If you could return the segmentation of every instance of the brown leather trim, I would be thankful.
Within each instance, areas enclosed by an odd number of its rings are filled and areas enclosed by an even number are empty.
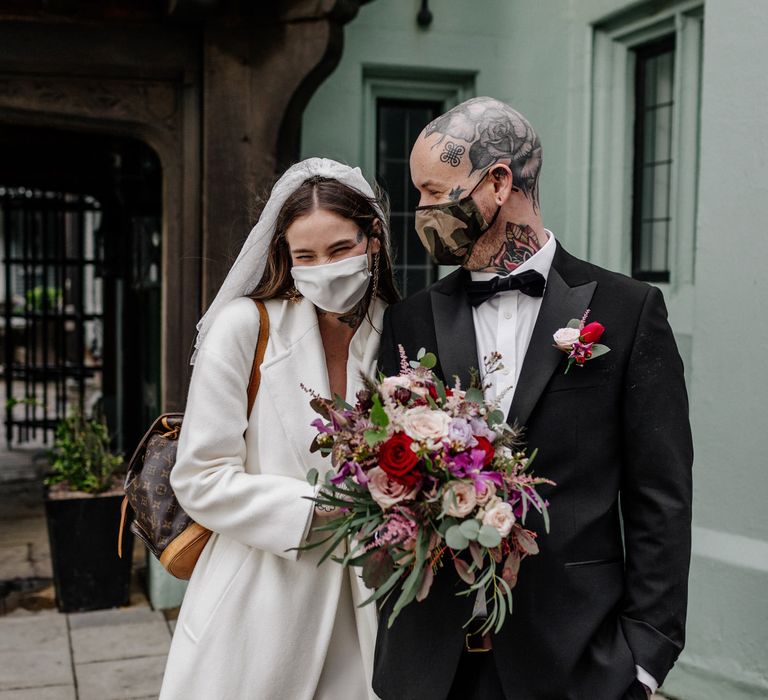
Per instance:
[[[258,300],[253,299],[259,311],[260,319],[260,324],[258,337],[247,393],[248,397],[247,414],[249,417],[253,407],[260,384],[261,374],[260,368],[262,363],[268,342],[269,332],[269,317],[264,303]]]
[[[125,495],[121,503],[121,515],[118,536],[118,546],[117,546],[119,558],[122,558],[122,548],[124,528],[126,518],[126,514],[128,505],[128,497]]]
[[[201,552],[211,535],[211,531],[194,522],[192,522],[185,530],[170,542],[160,556],[160,562],[167,571],[177,578],[187,580],[191,577],[192,572]]]

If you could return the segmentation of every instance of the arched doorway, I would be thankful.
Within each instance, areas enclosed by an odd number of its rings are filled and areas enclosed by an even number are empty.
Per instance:
[[[4,343],[3,372],[7,445],[50,444],[54,425],[67,412],[77,408],[90,415],[97,407],[103,409],[119,449],[129,450],[139,438],[143,426],[160,410],[162,253],[162,169],[156,153],[140,140],[39,128],[1,126],[0,131],[0,233],[3,255],[1,295]]]

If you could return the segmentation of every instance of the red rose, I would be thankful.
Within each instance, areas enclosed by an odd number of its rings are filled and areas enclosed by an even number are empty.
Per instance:
[[[484,466],[488,466],[494,458],[495,453],[495,449],[490,441],[485,436],[474,436],[478,443],[474,449],[481,449],[485,454],[483,462]]]
[[[599,341],[605,330],[604,326],[598,322],[591,322],[585,326],[582,330],[580,338],[581,342],[586,343],[593,343]]]
[[[389,477],[401,483],[411,486],[415,485],[420,477],[418,473],[412,472],[420,459],[411,448],[413,440],[403,432],[397,432],[382,444],[379,450],[379,464]]]
[[[428,390],[430,396],[436,403],[438,400],[438,394],[435,386],[433,385],[429,385]]]

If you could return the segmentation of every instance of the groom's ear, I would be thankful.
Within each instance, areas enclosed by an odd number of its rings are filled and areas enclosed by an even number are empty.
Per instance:
[[[490,170],[490,179],[493,186],[494,195],[497,205],[503,205],[509,198],[512,193],[520,191],[514,184],[512,171],[507,164],[499,163]]]

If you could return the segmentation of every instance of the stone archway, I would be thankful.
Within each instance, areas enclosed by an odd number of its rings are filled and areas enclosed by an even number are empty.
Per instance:
[[[60,4],[61,17],[38,11],[4,13],[0,26],[0,126],[21,124],[132,137],[144,141],[158,153],[163,171],[162,410],[182,410],[189,373],[187,361],[200,312],[213,296],[233,256],[251,226],[253,194],[297,155],[300,115],[313,90],[335,66],[341,54],[342,25],[354,16],[360,3],[356,0],[285,0],[254,11],[248,2],[224,10],[223,3],[174,1],[151,12],[117,0],[110,0],[101,6],[69,0]]]

